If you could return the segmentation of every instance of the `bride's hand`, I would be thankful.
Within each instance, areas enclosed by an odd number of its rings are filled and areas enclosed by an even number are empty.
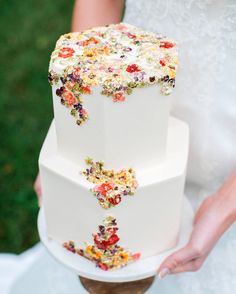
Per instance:
[[[227,229],[236,219],[236,171],[225,183],[218,192],[204,200],[197,212],[194,219],[193,230],[189,241],[186,246],[167,257],[158,269],[158,275],[161,279],[168,274],[173,274],[190,271],[196,271],[200,269],[205,260],[219,239]]]
[[[34,185],[34,189],[36,193],[38,199],[38,203],[39,207],[41,206],[42,202],[42,195],[41,186],[40,177],[39,172],[35,180]]]

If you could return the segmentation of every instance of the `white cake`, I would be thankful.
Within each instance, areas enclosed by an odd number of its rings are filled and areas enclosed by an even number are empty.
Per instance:
[[[133,26],[122,24],[93,28],[83,32],[66,34],[59,39],[52,55],[49,70],[49,80],[52,85],[54,113],[55,119],[51,126],[41,151],[39,162],[48,235],[62,244],[71,251],[91,259],[103,269],[119,268],[137,259],[157,254],[176,245],[178,239],[185,174],[188,152],[188,127],[185,123],[170,116],[170,94],[175,85],[175,78],[178,59],[175,42],[155,34],[143,31]]]

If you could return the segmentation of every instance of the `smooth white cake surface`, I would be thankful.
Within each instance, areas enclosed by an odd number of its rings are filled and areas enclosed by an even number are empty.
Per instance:
[[[92,233],[97,231],[97,227],[102,221],[105,216],[112,215],[117,219],[119,230],[120,239],[123,246],[128,248],[132,251],[140,251],[142,257],[150,256],[174,246],[177,242],[185,176],[185,170],[188,153],[188,128],[186,124],[176,119],[171,118],[169,124],[168,133],[166,161],[151,170],[136,171],[136,177],[139,185],[134,195],[126,198],[118,205],[108,210],[104,210],[98,203],[98,201],[89,190],[92,186],[80,173],[79,167],[72,162],[60,156],[57,149],[55,126],[53,123],[49,131],[41,152],[39,162],[42,181],[43,198],[48,234],[51,237],[63,243],[66,240],[73,240],[81,247],[84,241],[92,242]]]
[[[45,221],[45,215],[43,206],[40,210],[38,217],[38,226],[40,239],[54,258],[70,269],[76,274],[80,276],[99,281],[108,282],[122,282],[135,281],[157,275],[156,274],[157,269],[166,257],[185,246],[189,239],[192,231],[192,226],[194,213],[192,209],[191,205],[186,197],[183,197],[183,204],[180,231],[178,245],[157,255],[141,259],[137,262],[133,263],[126,267],[124,267],[118,271],[105,271],[105,272],[94,266],[94,264],[84,258],[77,255],[71,254],[71,252],[65,252],[65,249],[62,247],[60,242],[48,237],[47,228]]]
[[[108,168],[113,168],[132,167],[136,169],[145,169],[154,167],[158,164],[165,158],[167,133],[170,102],[170,96],[161,96],[158,85],[148,87],[136,89],[135,93],[131,94],[125,102],[121,103],[115,103],[100,93],[98,88],[94,90],[93,95],[87,95],[84,101],[84,105],[90,114],[90,118],[87,122],[80,126],[76,125],[73,117],[68,115],[68,109],[62,106],[58,98],[53,90],[53,100],[58,146],[59,153],[80,166],[87,156],[103,160]]]

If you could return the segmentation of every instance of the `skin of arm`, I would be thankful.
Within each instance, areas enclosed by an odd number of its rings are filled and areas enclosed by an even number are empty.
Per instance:
[[[124,5],[124,0],[76,0],[74,6],[72,17],[72,23],[71,28],[73,32],[84,30],[96,26],[101,26],[113,23],[119,23],[122,17]]]
[[[224,233],[236,220],[236,169],[225,181],[218,191],[206,198],[201,204],[194,218],[193,229],[189,242],[181,249],[175,252],[165,259],[158,270],[159,277],[162,278],[168,274],[175,274],[190,271],[196,271],[200,269],[209,254]]]

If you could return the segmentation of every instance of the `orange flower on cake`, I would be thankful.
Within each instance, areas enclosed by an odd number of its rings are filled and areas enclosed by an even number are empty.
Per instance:
[[[73,51],[75,50],[69,47],[64,47],[60,49],[58,56],[62,58],[67,58],[72,57],[75,51]]]
[[[172,43],[167,41],[161,41],[160,44],[160,48],[162,48],[169,49],[174,47],[176,45]]]
[[[114,93],[112,97],[114,102],[118,102],[125,101],[125,96],[123,91],[118,91]]]
[[[63,97],[68,104],[70,105],[74,105],[77,101],[76,99],[71,92],[66,91],[63,95]]]

